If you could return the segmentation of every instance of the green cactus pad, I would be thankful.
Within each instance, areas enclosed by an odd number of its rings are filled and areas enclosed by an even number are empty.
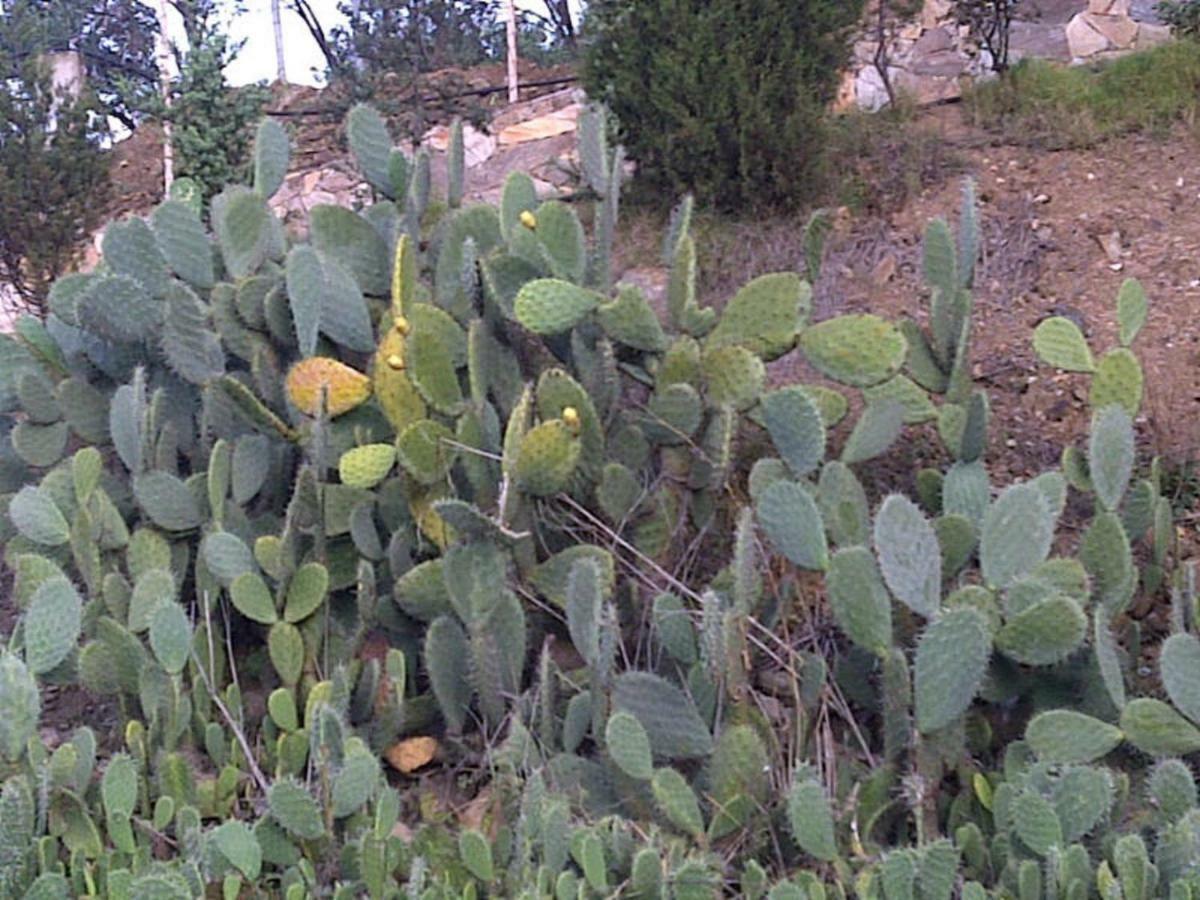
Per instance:
[[[338,465],[339,476],[343,484],[356,488],[369,489],[380,483],[390,472],[396,461],[396,448],[390,444],[370,444],[347,451],[340,457]]]
[[[104,275],[93,280],[78,300],[77,315],[81,327],[109,341],[122,342],[136,342],[150,338],[162,322],[164,306],[160,299],[154,297],[137,281],[125,275]]]
[[[1146,321],[1148,309],[1146,294],[1140,282],[1135,279],[1125,279],[1119,291],[1117,301],[1117,316],[1119,327],[1119,339],[1122,346],[1129,347],[1137,337]]]
[[[160,603],[156,608],[152,617],[149,630],[149,643],[157,661],[167,673],[173,676],[180,675],[190,656],[192,637],[192,628],[186,612],[179,603]]]
[[[1058,595],[1038,602],[1009,618],[996,637],[996,647],[1013,660],[1030,665],[1050,665],[1064,660],[1080,646],[1087,632],[1088,620],[1076,601],[1066,596]]]
[[[1064,764],[1073,763],[1089,763],[1106,755],[1120,743],[1123,737],[1120,729],[1102,721],[1072,710],[1061,709],[1044,712],[1031,719],[1026,729],[1025,738],[1039,758],[1047,762]]]
[[[61,546],[70,539],[70,526],[47,490],[27,484],[11,500],[8,507],[8,515],[12,523],[25,538],[36,543],[48,546]]]
[[[1029,572],[1048,557],[1054,535],[1054,515],[1040,489],[1032,483],[1020,483],[1008,487],[988,508],[981,525],[980,561],[984,579],[991,586],[1002,589]]]
[[[810,493],[794,482],[777,481],[766,488],[756,500],[755,509],[757,519],[774,547],[793,564],[804,568],[822,570],[828,565],[828,549],[820,512]]]
[[[590,313],[597,308],[602,299],[598,294],[568,282],[556,279],[539,279],[526,283],[518,292],[514,301],[514,316],[523,326],[537,334],[550,335],[566,332],[578,325]]]
[[[697,839],[703,834],[704,826],[702,815],[695,793],[684,777],[677,770],[669,768],[661,768],[654,771],[652,789],[657,806],[668,822],[676,828]]]
[[[430,683],[442,714],[449,728],[456,732],[461,731],[469,711],[471,690],[467,675],[467,661],[470,657],[470,649],[466,635],[456,621],[448,616],[442,616],[435,620],[427,630],[424,647],[425,664],[430,678]]]
[[[1122,347],[1110,351],[1101,357],[1094,374],[1089,395],[1089,404],[1094,411],[1099,411],[1110,405],[1115,404],[1122,406],[1130,417],[1135,417],[1141,404],[1144,377],[1141,366],[1136,356],[1129,350]]]
[[[1110,513],[1104,513],[1095,517],[1081,539],[1079,553],[1080,559],[1092,580],[1094,593],[1100,606],[1112,614],[1118,612],[1130,599],[1137,580],[1129,539],[1118,515]]]
[[[183,481],[166,472],[152,471],[134,477],[134,494],[140,506],[154,524],[168,531],[186,531],[199,527],[203,520],[202,512],[195,496]]]
[[[766,804],[769,785],[767,774],[771,768],[762,738],[753,726],[737,725],[723,730],[707,767],[714,812],[708,831],[710,839],[715,840],[749,824],[752,817]]]
[[[389,161],[392,150],[392,142],[383,118],[376,110],[365,104],[358,104],[351,109],[346,120],[346,130],[349,146],[359,168],[370,185],[376,190],[388,197],[393,197],[393,184],[390,176]]]
[[[290,834],[304,840],[314,840],[320,838],[325,832],[320,809],[316,801],[301,784],[290,780],[282,780],[274,783],[268,792],[267,799],[271,814],[281,827]]]
[[[363,293],[371,296],[384,297],[389,296],[391,284],[390,272],[391,262],[387,244],[372,225],[367,220],[350,210],[336,205],[319,204],[310,210],[310,232],[312,247],[322,256],[337,260],[351,274]]]
[[[1127,703],[1121,712],[1120,727],[1126,738],[1140,750],[1152,756],[1181,756],[1200,751],[1200,729],[1185,719],[1168,704],[1152,698],[1138,698]]]
[[[310,562],[299,567],[293,576],[288,586],[283,616],[286,622],[299,623],[306,619],[316,611],[324,601],[328,590],[330,578],[326,567],[320,563]]]
[[[1096,411],[1092,423],[1088,454],[1090,478],[1101,505],[1108,511],[1115,511],[1120,504],[1130,480],[1134,464],[1135,440],[1132,418],[1121,405],[1111,405]]]
[[[741,288],[725,307],[717,324],[709,334],[706,343],[707,347],[740,346],[752,351],[766,361],[774,360],[793,349],[798,334],[811,310],[811,287],[792,272],[760,276]]]
[[[642,422],[642,428],[647,439],[654,443],[672,445],[684,443],[699,427],[703,411],[703,403],[697,391],[689,384],[675,383],[655,392],[647,405]]]
[[[766,374],[764,364],[758,356],[741,346],[721,346],[703,352],[701,367],[707,397],[710,404],[717,407],[728,406],[737,411],[744,411],[758,402],[765,382]]]
[[[235,278],[242,278],[254,273],[265,261],[271,248],[272,216],[264,198],[244,187],[232,185],[211,200],[211,217],[226,269]]]
[[[890,323],[873,314],[839,316],[806,328],[800,336],[800,345],[809,361],[822,374],[847,385],[864,388],[882,383],[897,374],[903,365],[907,354],[907,346],[903,335]]]
[[[835,618],[842,629],[858,646],[872,653],[885,654],[892,645],[892,626],[891,601],[872,555],[864,546],[842,549],[832,557],[826,583],[828,599]]]
[[[615,712],[609,717],[605,730],[605,743],[609,754],[615,764],[629,777],[642,781],[649,780],[654,773],[650,742],[646,732],[637,718],[626,712]]]
[[[921,424],[937,417],[938,412],[926,392],[914,382],[903,375],[897,375],[887,381],[864,390],[863,397],[870,404],[893,402],[900,404],[904,410],[904,424]]]
[[[34,675],[20,658],[10,652],[0,652],[0,756],[9,761],[15,761],[23,755],[28,741],[36,729],[41,709],[40,696]]]
[[[633,287],[626,286],[621,288],[616,299],[597,308],[597,321],[612,340],[629,347],[646,352],[661,352],[667,348],[667,340],[657,316],[640,291]]]
[[[870,512],[865,491],[860,481],[845,464],[835,460],[826,464],[822,469],[817,488],[817,502],[829,536],[835,545],[842,547],[867,544],[871,534]]]
[[[541,423],[525,434],[521,441],[515,464],[515,476],[518,486],[524,491],[535,496],[550,496],[564,489],[575,469],[581,453],[581,441],[561,419],[555,419]]]
[[[683,759],[707,756],[713,749],[712,738],[691,699],[678,688],[661,677],[648,672],[627,671],[615,679],[612,701],[615,709],[629,712],[639,720],[649,738],[651,747],[657,757],[669,759]]]
[[[927,627],[918,644],[914,672],[914,690],[917,728],[923,733],[935,732],[948,726],[966,711],[979,689],[991,655],[992,638],[987,622],[982,613],[969,607],[960,607],[946,612]]]
[[[974,526],[964,517],[957,515],[939,516],[933,524],[941,552],[943,571],[948,576],[957,575],[969,561],[977,543],[977,536]]]
[[[942,571],[941,551],[935,530],[916,505],[902,495],[895,494],[886,498],[876,516],[874,528],[874,542],[884,580],[895,597],[915,612],[927,618],[935,614],[940,604]]]
[[[305,654],[304,640],[298,628],[293,623],[278,621],[273,624],[268,633],[268,650],[270,659],[281,681],[289,687],[293,687],[299,682],[303,669]]]
[[[269,625],[274,624],[278,618],[273,597],[269,588],[264,580],[254,572],[245,572],[234,579],[229,588],[230,599],[234,606],[240,613],[253,621]]]
[[[1159,662],[1163,686],[1175,707],[1195,723],[1200,724],[1200,640],[1188,633],[1177,633],[1170,636],[1162,645]]]
[[[1037,855],[1043,857],[1047,856],[1055,849],[1061,849],[1063,845],[1062,828],[1054,809],[1048,801],[1040,795],[1027,789],[1019,796],[1014,805],[1014,828],[1022,843]]]
[[[876,457],[887,451],[899,437],[904,427],[904,408],[901,404],[891,401],[867,404],[844,444],[841,459],[847,465],[853,465]]]
[[[433,408],[447,415],[456,415],[462,410],[463,394],[452,355],[440,335],[432,331],[414,331],[408,338],[405,361],[409,378],[423,399]]]
[[[1048,364],[1067,371],[1082,372],[1095,372],[1096,366],[1091,351],[1079,327],[1072,320],[1062,317],[1051,317],[1041,322],[1034,331],[1033,340],[1034,349],[1042,360]]]
[[[215,277],[211,245],[199,215],[187,205],[178,201],[169,200],[158,206],[152,215],[153,227],[158,245],[172,271],[193,287],[202,291],[211,289],[215,282]]]
[[[577,284],[583,280],[587,262],[586,242],[583,227],[573,209],[565,203],[555,200],[550,200],[541,204],[534,213],[536,222],[535,233],[542,248],[552,274],[556,277]]]
[[[794,782],[787,798],[787,817],[790,831],[798,846],[807,854],[819,860],[834,861],[838,856],[834,827],[834,822],[829,800],[820,784],[811,778]]]
[[[1198,799],[1196,782],[1188,765],[1179,759],[1167,759],[1155,764],[1147,781],[1147,792],[1163,815],[1169,821],[1175,821],[1185,816],[1197,806]]]
[[[24,638],[25,662],[33,674],[42,675],[52,670],[65,660],[78,641],[82,625],[82,600],[70,581],[62,576],[54,576],[43,582],[34,593],[24,614]]]

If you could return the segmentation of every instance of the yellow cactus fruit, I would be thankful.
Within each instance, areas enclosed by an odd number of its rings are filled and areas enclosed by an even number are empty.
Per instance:
[[[396,371],[404,370],[405,366],[403,358],[398,354],[392,354],[387,357],[386,363],[389,368]]]
[[[372,390],[371,380],[365,375],[333,358],[313,357],[298,362],[290,370],[286,379],[286,390],[289,399],[296,408],[307,415],[316,416],[320,409],[322,390],[326,391],[327,411],[330,417],[336,417],[356,408],[370,397]]]
[[[578,436],[580,432],[581,422],[580,416],[578,411],[575,407],[567,406],[562,411],[561,418],[563,422],[572,435]]]
[[[369,489],[380,483],[390,472],[396,460],[395,447],[391,444],[376,443],[354,448],[346,452],[340,457],[338,466],[340,479],[343,484],[354,488]]]
[[[427,411],[424,401],[416,390],[407,374],[405,360],[406,340],[399,327],[392,327],[383,333],[374,358],[373,379],[375,396],[382,410],[398,434],[410,423],[425,417]]]
[[[515,470],[516,481],[521,490],[531,495],[545,497],[565,489],[575,469],[581,450],[580,442],[563,420],[550,420],[537,426],[525,434],[521,440],[516,459]]]
[[[521,212],[519,219],[522,225],[531,230],[536,229],[537,223],[537,219],[533,212],[526,210]]]
[[[403,336],[407,336],[411,330],[411,325],[406,316],[398,315],[393,318],[393,326],[396,332]]]

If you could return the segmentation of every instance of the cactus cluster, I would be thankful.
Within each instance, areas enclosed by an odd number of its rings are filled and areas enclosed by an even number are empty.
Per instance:
[[[184,198],[108,228],[101,267],[56,283],[45,323],[26,319],[0,341],[0,405],[11,417],[0,452],[4,553],[19,621],[0,657],[0,896],[189,897],[710,897],[895,900],[1200,897],[1200,814],[1188,756],[1200,752],[1200,658],[1195,591],[1186,575],[1171,576],[1174,528],[1158,465],[1140,471],[1133,426],[1142,375],[1128,348],[1148,315],[1144,293],[1131,281],[1117,299],[1121,347],[1097,360],[1069,321],[1047,320],[1033,338],[1048,363],[1093,374],[1091,432],[1055,472],[994,486],[985,463],[990,406],[970,379],[971,289],[980,240],[973,186],[967,182],[957,233],[939,219],[924,236],[929,328],[861,313],[811,322],[811,285],[793,272],[758,277],[717,310],[699,302],[691,200],[677,207],[663,248],[670,279],[663,311],[611,271],[624,161],[596,107],[580,113],[579,198],[595,203],[589,216],[512,174],[496,208],[468,198],[461,125],[451,127],[444,204],[433,200],[429,156],[397,150],[380,115],[359,105],[347,117],[347,141],[375,200],[362,210],[315,207],[304,242],[286,233],[266,202],[287,171],[287,136],[274,124],[259,129],[252,187],[231,186],[213,200],[211,236]],[[469,780],[486,771],[489,797],[456,824],[435,792],[385,778],[380,758],[415,736]],[[124,722],[119,739],[102,741],[85,725],[52,747],[38,731],[44,686],[77,683],[113,700]],[[915,473],[916,495],[873,496],[862,467],[900,441],[906,427],[933,421],[951,464]],[[1165,697],[1133,696],[1142,634],[1128,616],[1135,593],[1173,584],[1171,631],[1155,660]],[[803,354],[823,382],[770,387],[766,365],[791,351]],[[1093,506],[1076,546],[1058,540],[1070,490]],[[805,236],[808,275],[818,278],[825,219],[815,215]],[[1136,753],[1157,760],[1144,779],[1114,764]]]

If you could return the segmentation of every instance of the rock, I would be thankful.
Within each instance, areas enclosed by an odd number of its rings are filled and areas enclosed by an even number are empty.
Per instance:
[[[855,82],[855,96],[858,107],[868,111],[876,111],[887,105],[889,98],[885,87],[878,73],[873,66],[867,66],[858,71]],[[892,74],[898,74],[900,70],[895,70]]]
[[[1107,233],[1094,235],[1096,240],[1104,252],[1110,263],[1115,264],[1120,263],[1122,255],[1121,236],[1119,230]]]
[[[1065,25],[1023,21],[1019,20],[1012,23],[1010,33],[1010,56],[1012,63],[1028,57],[1064,62],[1069,62],[1072,55],[1067,37]]]
[[[1130,12],[1130,0],[1089,0],[1088,7],[1088,12],[1092,14],[1109,16],[1128,17]]]
[[[1111,44],[1105,35],[1097,31],[1092,25],[1084,13],[1080,13],[1071,20],[1066,27],[1066,35],[1072,58],[1079,59],[1085,59],[1109,49]]]
[[[916,59],[910,64],[910,72],[915,75],[922,76],[935,76],[943,78],[954,78],[965,73],[967,69],[967,62],[956,52],[952,50],[932,54],[928,56]]]
[[[914,56],[934,54],[945,51],[950,51],[954,49],[954,38],[946,28],[938,27],[925,30],[916,42],[912,49]]]
[[[925,0],[920,16],[920,24],[926,28],[934,28],[949,17],[952,7],[951,0]]]
[[[1089,13],[1085,13],[1089,25],[1107,39],[1111,45],[1109,49],[1130,49],[1134,43],[1138,32],[1138,24],[1127,16],[1111,15],[1101,15]]]
[[[1149,48],[1170,42],[1174,37],[1169,26],[1140,21],[1134,45],[1135,49],[1140,50]]]

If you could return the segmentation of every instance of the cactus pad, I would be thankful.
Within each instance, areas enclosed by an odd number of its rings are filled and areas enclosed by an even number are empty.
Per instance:
[[[1200,729],[1188,721],[1166,703],[1152,698],[1138,698],[1127,703],[1122,711],[1119,725],[1121,730],[1129,741],[1140,750],[1152,756],[1181,756],[1200,751]]]
[[[1090,349],[1079,327],[1072,320],[1062,317],[1051,317],[1041,322],[1034,331],[1033,339],[1034,349],[1042,360],[1048,364],[1067,371],[1082,372],[1095,372],[1095,362]]]
[[[878,316],[865,314],[836,317],[806,328],[800,336],[800,345],[811,364],[823,374],[841,383],[856,387],[869,387],[882,383],[897,374],[905,362],[907,347],[904,337],[896,327]]]
[[[766,488],[758,497],[754,507],[758,521],[777,550],[796,566],[818,570],[824,569],[828,563],[828,552],[825,533],[819,510],[809,492],[794,482],[777,481]]]
[[[356,408],[366,401],[371,394],[371,381],[360,372],[336,360],[323,357],[314,357],[297,362],[287,374],[286,385],[288,398],[297,409],[309,416],[317,416],[320,411],[322,391],[326,392],[327,413],[332,417],[340,416]]]
[[[561,419],[554,419],[542,423],[527,432],[521,440],[515,463],[515,475],[517,484],[525,491],[535,496],[549,496],[562,490],[566,487],[580,457],[581,442],[568,425]]]
[[[522,325],[537,334],[552,335],[568,331],[577,325],[598,306],[602,298],[597,294],[566,281],[555,279],[540,279],[526,283],[517,294],[514,303],[514,315]]]
[[[774,360],[791,350],[811,308],[811,287],[794,273],[779,273],[760,276],[742,287],[725,307],[718,322],[707,338],[707,347],[740,346],[752,351],[766,361]]]
[[[916,505],[902,495],[895,494],[886,498],[876,517],[874,529],[874,542],[884,580],[897,598],[915,612],[928,618],[935,614],[940,603],[942,572],[941,552],[935,530]]]
[[[960,607],[946,612],[928,626],[918,644],[914,673],[914,688],[917,728],[923,733],[935,732],[948,726],[966,711],[980,687],[991,655],[991,635],[987,622],[982,613],[969,607]]]
[[[391,470],[396,461],[396,448],[390,444],[370,444],[349,450],[341,456],[338,464],[339,476],[343,484],[357,488],[369,489],[375,486],[385,478]]]
[[[1030,720],[1026,730],[1025,738],[1039,758],[1047,762],[1064,764],[1093,762],[1113,750],[1122,741],[1122,734],[1119,728],[1076,711],[1061,709],[1041,713]]]
[[[1094,411],[1099,411],[1112,404],[1117,404],[1123,407],[1130,417],[1135,417],[1141,404],[1144,377],[1138,358],[1130,351],[1123,347],[1109,351],[1101,358],[1095,370],[1089,396],[1089,404]]]

